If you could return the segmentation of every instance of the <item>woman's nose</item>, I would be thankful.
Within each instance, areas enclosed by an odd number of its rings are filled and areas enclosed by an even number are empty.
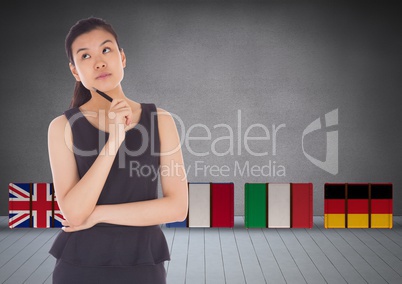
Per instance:
[[[106,67],[106,63],[104,61],[100,60],[98,60],[95,65],[95,69],[101,69]]]

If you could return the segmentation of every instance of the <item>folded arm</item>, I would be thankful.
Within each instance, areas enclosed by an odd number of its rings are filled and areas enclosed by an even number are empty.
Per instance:
[[[118,225],[137,226],[146,226],[184,220],[187,216],[188,204],[188,188],[186,174],[181,150],[179,137],[175,123],[171,115],[164,110],[158,109],[158,124],[161,148],[160,165],[160,174],[163,197],[158,199],[153,200],[120,204],[106,205],[97,205],[94,210],[85,223],[75,227],[67,222],[63,224],[70,227],[64,229],[69,232],[88,228],[98,223],[109,223]]]
[[[106,143],[94,163],[84,176],[80,179],[73,151],[72,142],[72,135],[71,128],[66,117],[64,115],[56,118],[50,123],[48,131],[48,148],[54,186],[56,193],[59,206],[65,219],[72,225],[78,226],[84,222],[91,215],[95,208],[98,199],[116,155],[118,149],[120,145],[116,146],[115,141],[112,139]]]

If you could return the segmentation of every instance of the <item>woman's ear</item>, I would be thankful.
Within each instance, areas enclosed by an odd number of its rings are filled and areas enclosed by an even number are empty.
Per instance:
[[[123,68],[127,67],[126,66],[126,57],[123,49],[121,47],[120,51],[122,62]]]
[[[70,62],[69,65],[70,70],[72,74],[76,80],[77,81],[81,81],[75,66]]]

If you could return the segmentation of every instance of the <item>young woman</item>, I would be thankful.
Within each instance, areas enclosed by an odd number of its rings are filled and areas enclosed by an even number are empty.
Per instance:
[[[167,244],[159,224],[184,220],[187,214],[187,182],[177,129],[171,115],[153,104],[139,103],[126,97],[121,86],[127,57],[118,44],[118,38],[111,25],[98,18],[89,18],[77,22],[70,30],[66,38],[66,48],[71,72],[77,82],[70,108],[50,123],[48,133],[49,157],[57,200],[64,217],[63,227],[49,252],[57,259],[53,275],[53,283],[165,283],[167,278],[163,262],[170,259]],[[157,199],[158,175],[164,196]],[[97,91],[105,92],[110,98],[111,102],[100,95]]]

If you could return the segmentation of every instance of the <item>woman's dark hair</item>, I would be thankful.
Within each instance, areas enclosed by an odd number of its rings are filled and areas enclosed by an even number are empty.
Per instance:
[[[75,65],[72,52],[72,45],[76,38],[85,33],[91,32],[93,30],[98,29],[102,29],[109,33],[113,35],[120,50],[121,50],[118,40],[118,37],[112,26],[102,19],[93,17],[88,18],[80,20],[74,25],[71,28],[65,39],[65,47],[68,58],[71,64]],[[90,100],[91,96],[90,92],[81,82],[77,81],[75,86],[74,93],[73,97],[71,101],[70,108],[78,107]]]

